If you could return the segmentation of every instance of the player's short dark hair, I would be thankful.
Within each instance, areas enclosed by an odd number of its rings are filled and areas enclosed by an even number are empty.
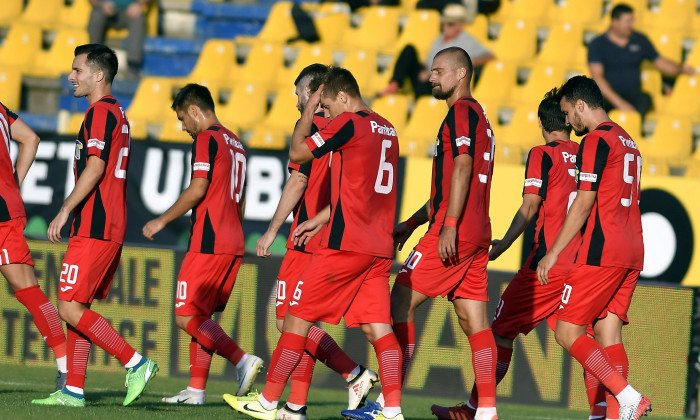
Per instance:
[[[450,55],[454,61],[453,62],[456,68],[464,67],[467,72],[467,80],[470,84],[473,73],[473,64],[471,59],[468,53],[463,49],[459,47],[449,47],[439,51],[436,55],[436,57],[443,54],[450,54]]]
[[[618,19],[624,14],[633,13],[634,11],[632,7],[626,4],[622,3],[621,3],[613,7],[613,8],[611,12],[611,19]]]
[[[308,86],[311,92],[315,92],[323,81],[323,77],[328,71],[328,67],[329,66],[317,63],[314,63],[304,68],[297,77],[294,83],[295,87],[301,85]]]
[[[571,78],[559,89],[559,98],[565,97],[568,102],[572,104],[575,104],[577,100],[581,100],[587,104],[591,109],[602,108],[604,104],[604,99],[599,87],[594,80],[585,76],[579,75]]]
[[[323,94],[324,97],[331,97],[335,98],[340,91],[342,91],[352,97],[361,98],[361,96],[358,84],[355,78],[349,70],[339,67],[330,67],[323,78],[324,87]]]
[[[572,129],[572,127],[566,124],[566,115],[561,111],[560,102],[560,98],[557,87],[546,93],[538,108],[538,116],[542,124],[543,129],[548,132],[563,131],[570,133]]]
[[[74,57],[86,53],[86,64],[92,69],[102,71],[104,74],[106,83],[111,84],[118,71],[118,60],[114,51],[110,48],[101,44],[85,44],[76,47],[74,51]]]
[[[211,94],[208,88],[198,84],[190,83],[183,87],[178,93],[173,101],[171,108],[176,111],[185,109],[191,105],[195,105],[203,111],[208,111],[215,112],[215,105]]]

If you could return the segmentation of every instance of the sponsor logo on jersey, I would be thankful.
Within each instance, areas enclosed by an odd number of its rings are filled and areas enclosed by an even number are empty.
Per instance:
[[[75,155],[75,159],[78,160],[80,159],[80,152],[83,148],[83,145],[81,141],[76,139]]]
[[[465,136],[462,136],[456,139],[456,146],[459,147],[464,145],[468,147],[469,147],[471,143],[471,139],[470,138]]]
[[[586,173],[580,172],[579,175],[579,179],[580,181],[589,182],[597,182],[597,174],[591,173]]]
[[[193,165],[193,171],[209,171],[210,169],[210,163],[202,162],[195,162]]]
[[[311,136],[312,139],[318,148],[324,145],[325,143],[325,141],[319,132],[317,132]]]
[[[538,188],[541,188],[542,184],[542,180],[541,179],[533,178],[527,178],[525,181],[524,185],[525,187],[534,186]]]
[[[97,147],[98,149],[103,150],[105,145],[105,142],[98,139],[89,139],[87,143],[87,147],[89,148],[93,147]]]

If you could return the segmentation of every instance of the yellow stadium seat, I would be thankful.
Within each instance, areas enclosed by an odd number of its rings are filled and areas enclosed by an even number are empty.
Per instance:
[[[498,10],[492,17],[492,22],[501,23],[509,19],[521,19],[539,22],[545,19],[548,15],[549,10],[553,5],[554,2],[548,1],[516,0],[512,0],[508,1],[502,1]]]
[[[39,51],[35,56],[33,65],[26,73],[32,76],[41,77],[58,77],[62,74],[68,74],[71,70],[71,65],[74,58],[74,51],[77,46],[89,43],[89,36],[86,30],[80,29],[63,28],[58,31],[49,51]]]
[[[406,45],[413,45],[418,53],[419,60],[424,61],[430,51],[433,41],[440,35],[440,13],[434,10],[414,10],[409,14],[406,22],[397,41],[388,51],[391,54],[397,56]]]
[[[350,26],[351,20],[350,9],[345,3],[327,2],[323,2],[320,7],[314,18],[314,23],[322,43],[329,46],[335,47],[342,44],[343,36]]]
[[[0,68],[15,67],[24,70],[31,66],[37,53],[40,51],[42,42],[42,34],[40,28],[26,24],[16,23],[11,26],[5,39],[4,43],[0,48]]]
[[[635,111],[624,111],[613,109],[608,114],[611,120],[619,124],[632,138],[635,142],[642,141],[642,119],[640,114]]]
[[[223,39],[209,39],[205,43],[199,56],[195,66],[188,76],[182,79],[181,83],[186,83],[193,82],[207,85],[211,84],[220,86],[229,82],[228,78],[231,72],[231,68],[236,65],[236,47],[234,41]]]
[[[448,109],[445,103],[432,97],[424,96],[420,96],[416,102],[413,111],[402,136],[399,136],[400,155],[405,156],[425,156],[430,151],[432,151],[431,147],[435,142],[441,124],[447,113]]]
[[[191,143],[193,140],[189,134],[182,129],[183,127],[181,122],[176,117],[176,115],[173,111],[171,114],[163,118],[161,129],[158,136],[158,140],[167,142],[186,143]]]
[[[585,49],[584,45],[583,30],[581,26],[567,22],[553,24],[545,41],[541,49],[536,58],[537,62],[551,64],[567,64],[578,61],[577,55],[581,49]]]
[[[361,94],[365,97],[370,97],[376,95],[376,90],[374,90],[372,82],[377,72],[377,62],[376,55],[373,51],[357,50],[348,52],[343,61],[343,67],[352,72],[359,85]]]
[[[697,4],[696,0],[662,0],[656,9],[649,12],[645,20],[645,25],[654,28],[662,28],[677,31],[684,31],[691,28],[693,15],[697,14]]]
[[[663,56],[675,62],[680,62],[682,58],[682,40],[683,36],[681,32],[667,29],[650,29],[645,32],[658,52]]]
[[[3,6],[0,10],[0,26],[8,26],[17,20],[17,18],[21,15],[24,5],[24,0],[3,0]]]
[[[64,4],[63,0],[30,0],[19,19],[20,22],[37,26],[43,29],[52,29],[55,25],[61,9]]]
[[[504,61],[515,61],[520,62],[533,58],[535,54],[537,38],[536,33],[536,26],[534,23],[519,19],[517,20],[509,20],[504,23],[500,31],[498,38],[490,43],[491,50],[498,59]]]
[[[169,110],[172,103],[172,93],[173,79],[158,77],[143,77],[140,82],[133,99],[126,113],[130,120],[143,121],[147,123],[160,124],[168,112],[173,113]]]
[[[275,83],[278,70],[284,65],[283,54],[283,50],[281,44],[265,43],[257,43],[252,45],[244,64],[240,66],[236,71],[237,75],[236,79],[230,81],[236,83],[251,83],[256,84],[271,85]]]
[[[495,164],[499,164],[503,163],[508,164],[515,164],[520,165],[524,164],[523,157],[523,153],[528,151],[526,150],[524,151],[517,145],[508,144],[497,139],[496,143],[494,160]]]
[[[0,68],[0,90],[1,94],[0,99],[5,106],[14,111],[18,110],[20,108],[21,88],[21,75],[19,70],[8,68]]]
[[[81,29],[87,29],[91,12],[93,7],[88,0],[74,0],[71,5],[63,5],[60,10],[58,19],[59,23],[59,27],[65,27]]]
[[[399,27],[399,14],[400,8],[396,7],[374,6],[362,8],[357,12],[363,16],[361,24],[356,28],[350,28],[344,37],[343,47],[349,49],[353,48],[369,50],[377,50],[387,48],[393,45],[396,41],[398,37]]]
[[[480,103],[485,104],[490,108],[499,106],[507,100],[511,91],[515,86],[517,78],[516,74],[517,68],[513,63],[504,62],[499,60],[495,60],[485,64],[482,70],[478,83],[473,91],[473,95]]]
[[[296,122],[299,119],[300,115],[296,109],[297,98],[294,92],[294,88],[292,86],[277,91],[272,106],[261,124],[268,128],[279,130],[285,134],[291,136]]]
[[[252,37],[240,36],[236,37],[236,41],[241,43],[260,42],[272,42],[281,43],[285,42],[290,38],[299,36],[291,14],[293,2],[288,1],[275,2],[262,28],[256,37]]]
[[[386,119],[393,125],[397,132],[399,139],[401,139],[403,133],[407,122],[409,97],[406,95],[387,95],[378,98],[373,101],[371,107],[372,110]]]
[[[700,73],[700,36],[699,35],[692,49],[689,53],[685,60],[685,64],[695,67],[696,73]],[[700,34],[700,29],[699,27],[698,33]]]
[[[670,169],[669,164],[662,159],[652,159],[654,158],[646,159],[643,158],[642,171],[643,175],[667,176],[670,175]]]
[[[262,149],[283,150],[287,148],[287,138],[286,133],[282,130],[262,126],[255,129],[247,145],[248,147]]]
[[[498,135],[498,139],[510,145],[516,145],[525,150],[542,143],[542,134],[538,124],[537,106],[529,105],[522,105],[515,108],[511,119],[507,126],[503,128]]]
[[[319,43],[313,44],[300,44],[298,53],[292,65],[278,70],[275,84],[275,88],[278,89],[293,87],[294,82],[302,70],[309,65],[315,63],[319,63],[329,65],[333,63],[333,55],[331,49]]]
[[[544,64],[537,64],[531,70],[528,78],[525,84],[515,87],[511,92],[511,103],[516,104],[527,104],[536,107],[540,102],[546,93],[555,87],[559,87],[565,80],[565,74],[564,67],[560,65]]]
[[[642,90],[652,96],[655,111],[663,108],[663,104],[666,98],[664,97],[662,87],[662,77],[660,72],[650,64],[644,63],[641,69]]]
[[[417,4],[419,0],[400,0],[400,5],[403,9],[403,13],[407,14],[416,9],[416,4]]]
[[[643,157],[654,158],[684,158],[690,156],[692,148],[692,129],[690,120],[682,117],[668,116],[661,115],[658,120],[654,131],[650,137],[636,143]]]
[[[677,78],[673,88],[673,92],[667,100],[663,109],[663,113],[672,115],[683,116],[691,118],[696,122],[700,122],[700,75],[690,75],[682,74]]]
[[[218,107],[217,114],[224,125],[237,132],[250,130],[259,122],[264,118],[267,106],[267,98],[266,91],[260,86],[252,84],[241,84],[234,87],[231,95],[227,103]],[[295,111],[290,109],[289,112],[292,113]]]
[[[567,1],[549,8],[549,13],[548,18],[550,23],[563,22],[569,22],[583,24],[594,24],[600,21],[603,16],[603,1],[577,0],[567,0]]]
[[[485,14],[479,14],[475,16],[474,21],[470,24],[465,26],[465,31],[473,36],[483,44],[487,44],[489,36],[488,33],[489,21]]]

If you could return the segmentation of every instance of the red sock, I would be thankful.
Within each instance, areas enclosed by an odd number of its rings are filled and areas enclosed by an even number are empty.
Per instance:
[[[245,353],[223,330],[216,322],[204,316],[194,316],[188,323],[186,327],[186,332],[193,337],[204,347],[214,351],[221,356],[225,358],[235,365],[238,363]]]
[[[119,360],[125,366],[136,352],[114,329],[105,318],[90,309],[86,309],[75,328],[97,345]]]
[[[591,373],[584,369],[584,381],[589,404],[590,410],[590,417],[595,418],[605,418],[606,410],[605,402],[606,400],[605,389],[597,378],[591,374]],[[603,402],[603,406],[599,404]],[[619,405],[617,410],[619,412]]]
[[[288,399],[289,403],[305,406],[307,399],[309,390],[316,361],[308,352],[304,352],[299,363],[293,371],[291,376],[290,393]]]
[[[490,328],[469,336],[468,337],[472,353],[472,362],[475,374],[475,383],[478,390],[478,407],[495,407],[496,399],[496,368],[497,354],[495,340]]]
[[[411,322],[403,322],[399,323],[394,323],[393,328],[394,331],[402,352],[401,383],[403,384],[405,381],[407,369],[415,350],[415,323]]]
[[[612,363],[612,365],[616,370],[626,380],[628,376],[629,363],[623,343],[619,343],[605,348],[605,351],[608,355]],[[607,413],[618,413],[620,408],[617,400],[614,395],[609,392],[605,392],[605,400],[607,404]],[[608,416],[608,418],[616,418],[619,416]]]
[[[67,366],[68,370],[67,374],[66,385],[84,389],[85,376],[91,347],[91,343],[88,338],[68,323],[67,326]]]
[[[612,365],[612,362],[606,351],[593,339],[584,334],[574,342],[569,351],[572,356],[579,361],[583,367],[594,375],[607,388],[615,395],[619,394],[628,384],[626,380],[615,369]]]
[[[40,287],[37,285],[15,291],[15,295],[19,302],[23,304],[32,315],[34,322],[47,345],[52,348],[56,358],[62,357],[66,355],[66,339],[61,321],[55,308],[48,299],[46,295],[41,291]]]
[[[278,402],[286,384],[291,376],[294,369],[299,363],[303,355],[307,340],[307,337],[287,332],[283,332],[272,355],[266,380],[266,384],[261,395],[269,402]]]
[[[496,381],[496,385],[498,385],[506,375],[510,365],[512,358],[513,349],[496,344],[497,359],[495,379]],[[475,382],[472,389],[468,405],[471,415],[474,416],[476,409],[479,406],[478,401],[478,389]],[[473,411],[470,407],[473,407]]]
[[[212,356],[212,352],[199,344],[195,338],[192,338],[190,344],[190,378],[189,387],[196,389],[205,390],[208,378]]]
[[[341,375],[347,380],[349,374],[358,366],[338,345],[332,337],[323,330],[314,325],[309,331],[308,335],[308,339],[306,343],[306,351],[312,356],[326,365],[333,370]]]
[[[402,362],[401,349],[394,333],[390,333],[373,342],[373,344],[379,365],[379,377],[381,378],[382,392],[384,396],[386,407],[400,407],[401,403],[401,372]]]

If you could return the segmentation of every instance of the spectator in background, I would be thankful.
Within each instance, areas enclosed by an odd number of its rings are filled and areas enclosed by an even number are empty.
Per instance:
[[[487,62],[494,59],[494,55],[475,38],[463,30],[468,18],[467,8],[459,4],[448,4],[443,10],[441,20],[441,34],[434,42],[424,63],[420,63],[416,48],[412,45],[407,45],[398,56],[389,85],[379,93],[379,96],[396,93],[407,76],[411,81],[416,98],[420,96],[432,94],[432,86],[428,79],[431,65],[436,54],[443,49],[454,46],[464,49],[472,58],[473,65],[475,69],[475,75],[479,73],[480,68]]]
[[[588,62],[591,75],[599,87],[605,99],[605,104],[604,108],[606,112],[614,108],[625,111],[637,111],[643,116],[652,108],[652,100],[650,95],[641,90],[641,73],[640,68],[643,60],[648,60],[665,75],[674,77],[682,73],[693,74],[695,70],[690,66],[685,66],[676,63],[660,55],[646,36],[634,30],[634,16],[633,9],[625,4],[619,4],[612,9],[610,26],[607,32],[593,39],[588,46]]]
[[[151,0],[89,0],[93,7],[88,26],[88,30],[90,37],[90,42],[99,44],[103,43],[105,31],[110,28],[121,29],[128,28],[127,49],[127,58],[128,68],[127,75],[138,76],[143,58],[143,45],[145,36],[146,22],[145,11]]]

